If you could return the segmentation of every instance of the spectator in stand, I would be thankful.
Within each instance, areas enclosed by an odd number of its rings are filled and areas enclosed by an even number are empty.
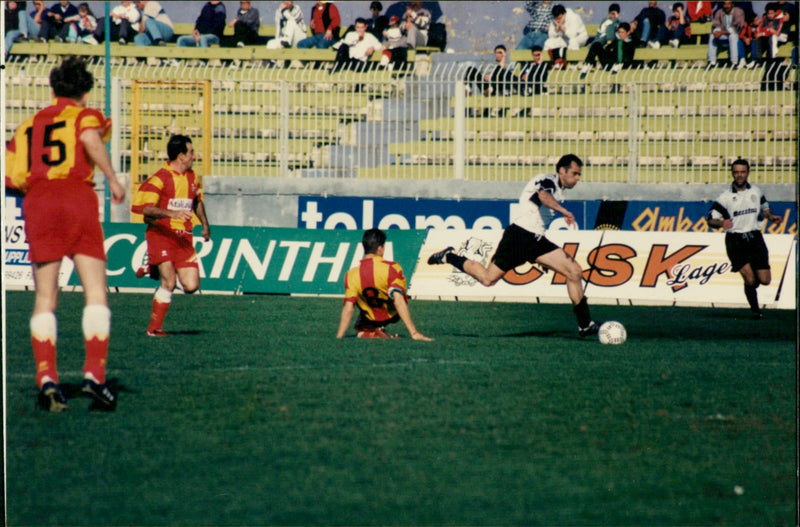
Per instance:
[[[690,21],[701,23],[710,22],[712,15],[712,6],[713,2],[699,1],[688,1],[686,10]]]
[[[712,33],[709,39],[708,50],[708,62],[710,66],[716,66],[719,47],[727,47],[729,52],[731,66],[743,66],[747,63],[744,58],[739,56],[739,34],[745,24],[745,14],[743,10],[738,7],[734,6],[734,2],[729,0],[723,2],[722,8],[715,11],[712,20]]]
[[[525,10],[530,14],[531,19],[523,29],[523,37],[517,47],[517,49],[532,49],[537,46],[543,49],[544,43],[548,37],[548,28],[552,20],[552,9],[549,0],[543,1],[525,1]]]
[[[390,62],[396,65],[406,62],[407,56],[406,40],[399,26],[399,16],[392,16],[389,20],[389,27],[383,31],[383,36],[385,43],[380,64],[383,67],[388,66]]]
[[[67,0],[63,0],[49,7],[42,17],[42,23],[39,38],[39,42],[46,42],[51,39],[53,39],[58,42],[63,42],[63,37],[59,36],[60,32],[64,29],[65,25],[64,19],[78,15],[78,8]]]
[[[472,93],[472,84],[477,86],[478,91],[486,95],[509,95],[520,86],[519,79],[512,73],[516,65],[508,62],[507,48],[502,44],[496,46],[494,50],[495,63],[489,71],[484,73],[478,68],[472,66],[468,67],[465,74],[465,78],[467,93]]]
[[[383,47],[379,40],[371,33],[367,31],[367,21],[363,18],[358,18],[355,22],[355,30],[347,33],[343,39],[332,46],[337,50],[337,54],[332,72],[337,72],[343,69],[354,71],[366,71],[369,61],[373,53],[382,51]]]
[[[659,49],[665,37],[666,29],[666,15],[663,10],[659,8],[656,1],[648,1],[648,7],[641,10],[633,22],[631,22],[631,26],[635,34],[634,40],[638,40],[638,46],[643,47],[648,46],[654,49]]]
[[[260,18],[260,14],[257,8],[252,7],[252,1],[240,1],[240,7],[236,14],[235,18],[227,24],[233,28],[234,34],[234,40],[236,47],[243,47],[249,44],[257,44],[259,39]]]
[[[687,44],[691,43],[691,20],[687,15],[682,3],[678,2],[672,5],[672,16],[667,20],[666,25],[669,41],[669,45],[674,48],[678,48],[682,44]]]
[[[609,44],[617,39],[617,29],[620,23],[619,15],[621,10],[619,4],[613,2],[609,7],[607,16],[598,27],[597,33],[593,41],[593,42],[599,42],[603,45]]]
[[[611,43],[605,43],[596,40],[591,45],[585,62],[581,70],[580,78],[584,79],[594,66],[598,59],[605,69],[610,69],[614,73],[618,73],[624,67],[630,67],[633,61],[636,48],[636,44],[632,38],[632,30],[630,24],[623,22],[619,24],[615,38]]]
[[[551,67],[551,62],[543,60],[543,49],[539,46],[534,46],[531,51],[532,55],[532,60],[522,68],[520,73],[521,87],[520,92],[526,95],[537,95],[543,92]]]
[[[782,33],[778,40],[779,43],[796,42],[796,26],[794,34],[791,33],[792,29],[791,28],[797,24],[797,2],[777,1],[777,9],[781,12],[783,20],[782,27]]]
[[[338,9],[331,1],[325,1],[319,0],[315,5],[312,11],[310,25],[313,35],[300,41],[297,45],[298,48],[303,49],[313,48],[326,49],[332,46],[338,39],[339,30],[341,21]]]
[[[307,27],[304,22],[301,8],[295,4],[290,0],[285,0],[278,7],[275,14],[275,19],[276,37],[267,42],[266,49],[280,49],[296,46],[306,37],[307,31]]]
[[[427,44],[428,38],[428,32],[432,19],[431,12],[422,7],[422,2],[409,2],[405,14],[403,18],[404,22],[403,27],[406,33],[407,47],[413,49]]]
[[[6,1],[4,7],[4,33],[6,60],[14,43],[25,40],[22,36],[20,29],[20,13],[24,13],[24,6],[20,6],[18,2],[12,1]]]
[[[142,15],[139,32],[134,38],[135,45],[140,46],[146,46],[155,45],[164,46],[174,35],[174,27],[170,18],[166,13],[159,2],[150,0],[145,1],[136,1],[135,3]]]
[[[551,10],[553,19],[548,28],[548,38],[544,44],[543,49],[549,53],[551,58],[554,62],[553,70],[561,69],[565,64],[567,50],[577,50],[588,42],[588,33],[584,23],[579,15],[572,8],[566,8],[562,5],[556,3]]]
[[[109,13],[112,23],[109,28],[110,38],[113,41],[118,41],[120,45],[125,45],[133,39],[140,27],[141,14],[132,1],[123,1]],[[98,19],[97,27],[93,34],[96,41],[102,43],[105,39],[105,17]]]
[[[24,26],[21,19],[19,30],[24,34],[27,29],[27,38],[30,40],[37,40],[41,33],[41,29],[42,23],[46,14],[45,1],[33,1],[34,9],[28,13],[28,17],[24,17],[25,21]],[[26,2],[17,2],[21,5]]]
[[[177,47],[199,47],[206,48],[212,45],[219,45],[221,42],[226,23],[227,14],[225,6],[220,0],[206,2],[201,10],[200,14],[196,20],[194,29],[192,35],[185,35],[178,38],[177,43]]]
[[[754,37],[751,42],[751,62],[760,63],[763,56],[764,51],[766,51],[768,59],[773,59],[777,57],[779,39],[782,34],[784,19],[783,14],[780,10],[778,4],[774,2],[770,2],[766,6],[764,15],[755,27],[752,36]],[[746,38],[742,40],[747,44]],[[742,31],[746,34],[746,28]]]
[[[369,8],[371,15],[369,19],[367,19],[368,31],[370,32],[380,40],[383,38],[383,33],[389,26],[389,18],[381,13],[383,9],[381,2],[377,1],[372,1]]]
[[[97,20],[90,8],[86,2],[79,4],[78,10],[79,14],[77,17],[66,18],[65,21],[64,40],[70,43],[79,43],[96,44],[99,42],[92,36],[97,27]]]
[[[739,34],[739,56],[746,58],[749,51],[750,58],[747,64],[748,69],[754,67],[760,60],[761,54],[758,39],[756,35],[762,20],[754,15],[749,15],[745,13],[745,24]]]

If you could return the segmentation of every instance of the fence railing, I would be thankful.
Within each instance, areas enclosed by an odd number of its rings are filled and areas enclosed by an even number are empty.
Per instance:
[[[797,69],[782,63],[750,69],[691,67],[638,68],[619,72],[594,71],[581,80],[578,70],[553,71],[539,93],[529,94],[526,85],[511,82],[489,96],[463,79],[468,64],[459,62],[406,72],[379,70],[363,73],[337,72],[309,65],[297,68],[246,64],[224,67],[183,64],[179,66],[115,65],[113,69],[116,153],[120,171],[130,172],[132,152],[143,154],[134,182],[149,176],[164,159],[167,135],[178,132],[211,138],[209,153],[198,140],[198,157],[211,156],[210,173],[203,175],[306,178],[369,178],[382,179],[506,181],[525,180],[537,171],[550,170],[560,154],[573,151],[586,161],[583,181],[635,183],[721,183],[729,180],[729,163],[740,156],[750,160],[762,183],[794,183],[797,177]],[[52,62],[7,64],[6,139],[20,122],[51,99],[48,77]],[[185,118],[209,106],[195,92],[181,91],[181,84],[161,83],[167,92],[133,108],[131,94],[132,80],[211,80],[211,127]],[[102,65],[94,65],[97,84],[90,104],[102,109],[105,90]],[[142,142],[135,149],[132,144],[133,136]],[[131,130],[135,113],[139,129]]]

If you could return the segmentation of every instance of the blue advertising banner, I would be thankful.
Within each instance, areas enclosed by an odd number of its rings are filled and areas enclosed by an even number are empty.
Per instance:
[[[298,229],[335,229],[358,230],[376,227],[383,229],[419,229],[438,228],[482,230],[506,228],[515,214],[517,200],[465,200],[298,196]],[[655,232],[709,232],[704,218],[710,207],[710,202],[703,202],[567,200],[563,205],[574,214],[580,230],[609,229]],[[797,211],[793,202],[770,202],[772,212],[784,218],[780,224],[768,226],[765,232],[772,234],[797,234]]]

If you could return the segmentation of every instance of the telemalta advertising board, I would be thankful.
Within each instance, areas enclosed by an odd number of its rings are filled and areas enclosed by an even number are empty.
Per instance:
[[[659,232],[548,230],[547,237],[561,247],[582,266],[586,294],[593,302],[602,301],[609,303],[696,305],[731,307],[746,307],[742,279],[738,272],[732,271],[726,252],[723,233],[683,233]],[[430,254],[452,245],[456,252],[488,266],[502,235],[502,230],[429,230],[413,278],[410,293],[420,298],[541,302],[568,302],[565,277],[534,265],[526,265],[509,271],[500,282],[489,288],[449,265],[427,265]],[[772,282],[759,288],[759,300],[770,308],[795,309],[797,239],[791,235],[768,235],[764,237],[769,250]]]

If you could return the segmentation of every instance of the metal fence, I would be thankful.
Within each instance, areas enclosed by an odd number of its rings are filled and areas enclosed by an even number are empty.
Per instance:
[[[152,173],[153,163],[163,163],[167,135],[177,132],[211,137],[210,146],[198,150],[199,158],[211,157],[210,176],[373,178],[377,179],[506,181],[527,180],[533,172],[551,169],[556,159],[565,152],[578,153],[586,162],[583,181],[635,183],[721,183],[729,180],[728,165],[737,157],[749,158],[762,183],[795,183],[797,170],[797,70],[785,64],[742,70],[699,66],[638,68],[619,72],[594,71],[583,80],[573,68],[551,73],[540,94],[528,95],[524,85],[503,86],[505,95],[480,93],[482,87],[463,80],[468,65],[484,68],[491,65],[465,62],[435,65],[419,61],[415,71],[332,72],[323,67],[258,64],[152,66],[116,64],[112,68],[112,104],[115,129],[113,156],[123,174],[130,171],[132,152],[146,150],[148,158],[141,161],[141,174],[130,174],[135,183]],[[51,99],[48,78],[53,62],[7,64],[6,139],[20,122]],[[132,107],[132,80],[211,80],[211,129],[199,118],[187,122],[187,114],[202,115],[208,101],[183,92],[180,84],[164,83],[163,104]],[[91,105],[102,109],[105,92],[103,65],[93,65],[97,83]],[[132,146],[132,137],[140,137],[139,149]],[[135,113],[138,130],[131,129]]]

